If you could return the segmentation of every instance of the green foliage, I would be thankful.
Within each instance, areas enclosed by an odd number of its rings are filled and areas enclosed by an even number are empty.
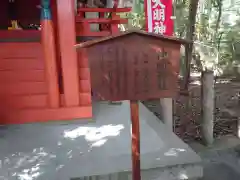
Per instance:
[[[135,28],[140,29],[144,29],[145,27],[145,18],[144,5],[144,1],[142,0],[136,0],[134,4],[133,3],[133,8],[132,12],[128,13],[122,13],[119,15],[123,18],[127,18],[128,20],[128,24],[126,25],[121,25],[121,30],[126,30]]]
[[[214,60],[213,70],[219,69],[223,73],[226,71],[230,71],[234,69],[234,66],[238,66],[240,63],[240,16],[239,12],[240,6],[235,4],[231,7],[224,7],[228,0],[200,0],[199,5],[200,7],[197,14],[197,18],[195,26],[196,27],[195,32],[194,40],[201,43],[203,45],[195,45],[194,53],[200,54],[202,67]],[[175,14],[176,18],[175,25],[175,34],[180,37],[184,38],[186,30],[186,25],[189,20],[188,14],[189,6],[189,2],[184,0],[175,0]],[[192,63],[196,65],[196,61],[192,61]],[[237,17],[235,20],[231,17]],[[218,51],[218,53],[215,52]]]
[[[234,66],[239,66],[240,64],[240,3],[236,3],[226,8],[226,4],[228,4],[229,0],[199,0],[199,8],[196,17],[195,32],[193,40],[199,43],[194,45],[194,53],[200,55],[200,63],[203,67],[211,61],[213,61],[214,66],[212,68],[220,69],[221,72],[230,71],[234,69]],[[173,8],[174,14],[176,18],[174,22],[174,32],[175,36],[182,38],[186,38],[186,32],[188,28],[189,20],[188,13],[189,15],[190,4],[191,0],[174,0]],[[124,30],[134,28],[143,29],[145,26],[145,21],[143,4],[144,0],[136,0],[134,3],[133,12],[125,14],[120,15],[129,18],[129,24],[122,26]],[[182,67],[181,72],[184,72],[184,56],[181,59],[181,65]],[[193,60],[192,64],[196,66],[200,64]]]
[[[145,27],[145,15],[142,11],[142,13],[137,13],[131,12],[133,13],[130,13],[127,15],[129,19],[129,24],[128,24],[130,28],[137,28],[141,29]]]

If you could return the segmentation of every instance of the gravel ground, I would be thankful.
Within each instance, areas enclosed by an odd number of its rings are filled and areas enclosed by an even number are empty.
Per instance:
[[[204,170],[204,176],[201,180],[240,180],[240,141],[237,137],[231,136],[226,136],[215,140],[214,144],[210,147],[206,147],[196,142],[192,143],[190,143],[190,146],[201,156],[203,164]]]
[[[204,168],[204,177],[200,180],[239,180],[240,178],[240,150],[233,149],[229,149],[227,150],[213,151],[202,153],[201,156],[203,160]]]
[[[204,171],[204,177],[200,180],[240,180],[240,140],[234,136],[234,146],[228,144],[232,144],[232,140],[227,137],[237,135],[237,121],[240,116],[240,111],[239,113],[240,106],[239,102],[240,82],[229,81],[229,79],[221,79],[215,83],[215,108],[214,135],[216,139],[225,139],[219,142],[223,148],[217,149],[214,147],[209,149],[203,146],[200,151],[193,148],[201,157],[203,161]],[[195,84],[191,84],[190,89],[189,96],[179,96],[174,99],[174,132],[187,143],[200,142],[201,138],[200,128],[201,120],[201,108],[200,104],[201,96],[200,86]],[[144,101],[144,103],[148,108],[160,118],[160,105],[159,100]]]
[[[208,163],[210,164],[206,164],[204,168],[204,177],[201,179],[200,180],[233,180],[239,180],[240,178],[240,174],[234,170],[230,167],[223,163]]]
[[[226,80],[219,81],[215,83],[215,108],[214,135],[216,139],[226,138],[220,143],[223,148],[218,149],[212,148],[206,150],[206,146],[199,151],[195,149],[199,154],[203,160],[204,172],[204,177],[200,180],[240,180],[240,140],[234,137],[235,145],[230,147],[228,143],[232,141],[227,138],[229,135],[233,136],[237,134],[237,121],[240,116],[240,111],[239,113],[240,106],[239,102],[240,82],[229,81],[225,79]],[[200,101],[201,99],[200,86],[191,84],[189,96],[179,96],[174,99],[174,132],[187,143],[196,142],[200,142],[201,138],[200,128],[201,120],[201,110]],[[152,100],[143,103],[160,118],[160,107],[159,100]]]
[[[214,134],[215,138],[227,135],[237,135],[237,121],[240,114],[236,111],[239,111],[240,107],[238,98],[240,90],[240,82],[236,82],[230,81],[226,79],[222,79],[215,83],[215,111]],[[201,93],[200,85],[195,84],[191,84],[190,87],[189,96],[182,96],[180,95],[174,99],[174,132],[181,138],[186,142],[189,142],[197,140],[201,140],[200,126],[201,122]],[[144,102],[144,103],[148,108],[160,118],[160,107],[159,100],[152,100]]]

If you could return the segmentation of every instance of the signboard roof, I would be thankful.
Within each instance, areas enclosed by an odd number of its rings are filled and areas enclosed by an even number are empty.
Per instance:
[[[183,39],[175,38],[169,36],[165,36],[157,34],[144,31],[140,30],[131,30],[129,31],[123,32],[119,34],[105,37],[101,38],[98,38],[95,40],[88,41],[83,43],[79,44],[76,45],[77,48],[84,48],[92,46],[96,44],[98,44],[102,42],[107,41],[120,37],[128,35],[135,34],[151,37],[170,42],[180,44],[189,44],[192,42]]]

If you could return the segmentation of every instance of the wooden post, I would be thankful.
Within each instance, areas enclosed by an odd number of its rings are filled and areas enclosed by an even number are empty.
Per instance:
[[[64,104],[67,106],[78,106],[79,104],[79,77],[78,72],[77,53],[75,47],[76,43],[75,18],[75,5],[74,0],[57,0],[57,15],[58,22],[60,50],[61,54],[61,59],[63,82]]]
[[[202,83],[202,87],[201,85],[202,91],[202,134],[203,140],[206,145],[210,145],[213,143],[214,139],[213,135],[214,121],[214,75],[212,71],[206,71],[202,72],[202,79],[201,77]]]
[[[138,101],[130,101],[131,120],[132,122],[132,180],[141,180],[140,159],[140,136],[139,119],[139,108]]]
[[[59,107],[60,103],[60,98],[58,82],[58,77],[56,59],[56,55],[55,38],[51,16],[50,5],[50,0],[42,0],[42,4],[41,13],[42,11],[41,18],[41,28],[42,26],[41,34],[43,50],[45,63],[45,67],[46,79],[48,87],[48,103],[51,108],[55,108]]]
[[[170,131],[173,131],[173,99],[171,98],[162,98],[160,99],[161,109],[161,118],[163,119],[161,119],[166,126]]]

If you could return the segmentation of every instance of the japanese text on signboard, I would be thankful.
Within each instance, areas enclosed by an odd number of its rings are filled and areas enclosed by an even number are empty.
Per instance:
[[[177,87],[176,79],[177,79],[175,63],[168,62],[172,56],[169,49],[161,48],[157,50],[152,49],[151,46],[142,45],[138,45],[138,48],[134,48],[130,49],[128,45],[119,42],[119,43],[97,46],[89,52],[90,58],[90,64],[91,70],[95,73],[91,75],[92,88],[96,98],[102,100],[143,100],[161,97],[172,97],[176,91]]]

